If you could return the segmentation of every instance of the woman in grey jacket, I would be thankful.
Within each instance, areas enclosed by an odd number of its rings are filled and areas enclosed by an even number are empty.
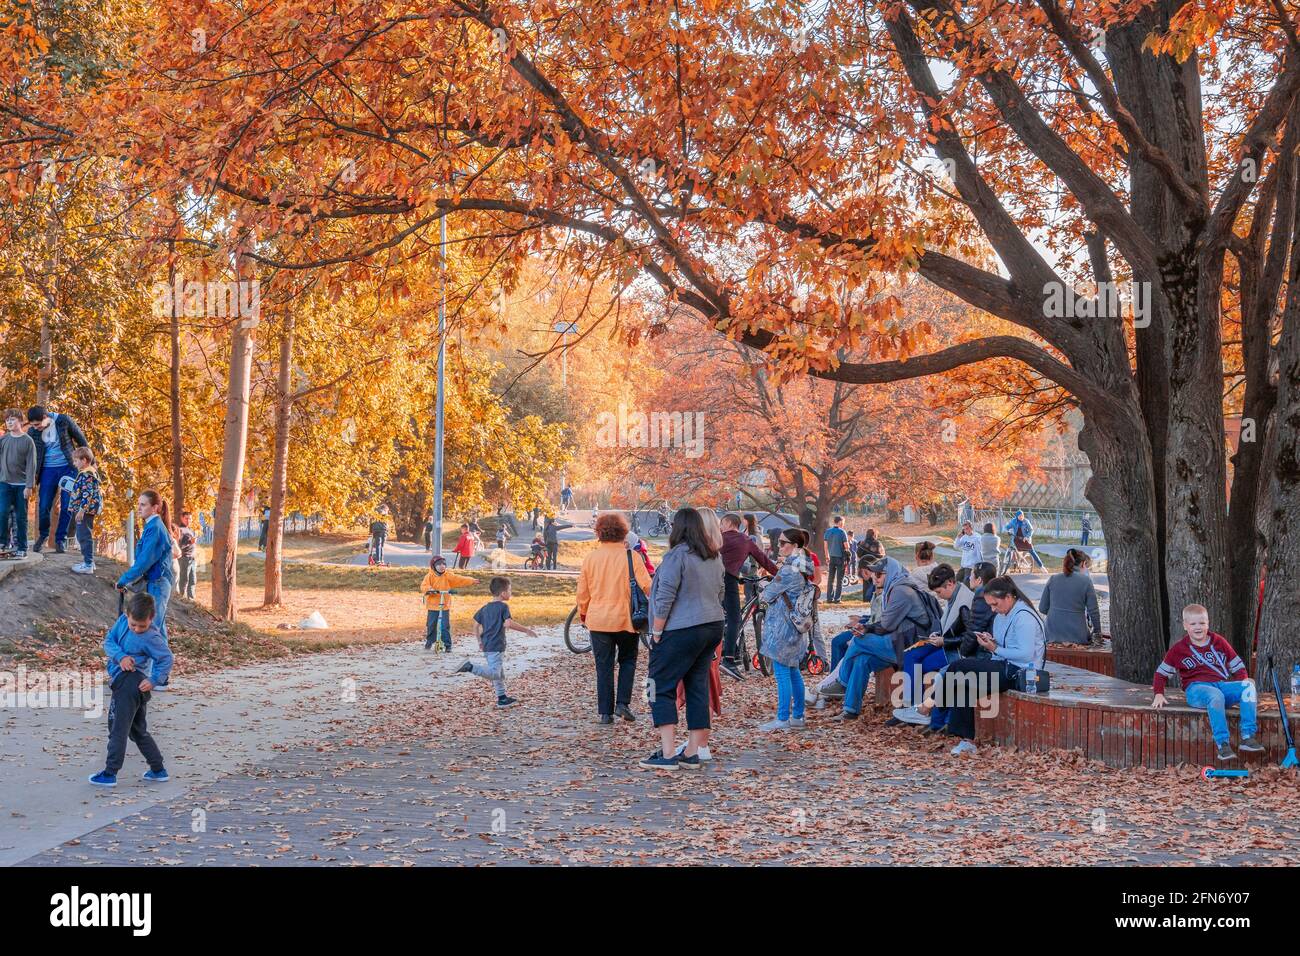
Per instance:
[[[1063,563],[1063,572],[1050,576],[1039,602],[1039,610],[1045,614],[1046,642],[1051,643],[1088,644],[1094,637],[1100,641],[1101,627],[1098,599],[1095,588],[1088,571],[1090,560],[1086,552],[1072,548],[1067,551]]]
[[[648,672],[653,722],[661,736],[661,748],[638,764],[645,769],[675,771],[680,768],[697,769],[701,766],[699,748],[708,744],[710,728],[709,701],[709,667],[723,634],[723,565],[698,512],[691,508],[679,508],[674,516],[667,550],[655,573],[650,593],[651,639]],[[680,756],[672,754],[677,718],[676,692],[679,683],[684,684],[689,738]]]

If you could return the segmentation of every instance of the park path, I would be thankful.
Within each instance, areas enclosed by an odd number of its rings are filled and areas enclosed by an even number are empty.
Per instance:
[[[432,553],[417,542],[390,541],[385,544],[384,553],[385,562],[390,566],[421,567],[427,566]],[[569,516],[562,519],[574,522],[575,527],[558,531],[560,541],[581,541],[595,539],[590,520],[590,512],[569,512]],[[534,533],[529,518],[515,518],[520,533],[507,541],[506,550],[511,554],[523,557],[528,555]],[[495,540],[485,540],[484,547],[476,552],[469,565],[470,571],[492,567],[487,557],[495,547]],[[350,565],[365,566],[368,560],[367,555],[363,553],[350,557],[345,563]],[[455,556],[448,554],[449,563]],[[573,573],[572,569],[560,573]]]
[[[146,767],[131,744],[116,789],[91,788],[85,777],[103,767],[106,742],[105,716],[72,709],[0,708],[0,865],[11,864],[161,802],[174,801],[228,773],[271,759],[278,753],[322,738],[362,730],[388,708],[401,709],[422,698],[462,688],[478,679],[451,673],[474,647],[472,638],[459,637],[453,655],[423,651],[423,643],[388,644],[303,655],[198,675],[177,682],[173,691],[152,694],[148,722],[165,756],[172,782],[152,786],[139,779]],[[538,639],[513,635],[507,674],[517,675],[564,650],[559,627],[539,628]]]
[[[1295,864],[1300,861],[1300,826],[1293,815],[1300,784],[1274,768],[1242,781],[1205,782],[1193,767],[1166,771],[1117,771],[1064,754],[1020,754],[984,747],[975,758],[952,758],[945,743],[923,740],[911,728],[885,728],[878,713],[850,725],[833,723],[830,711],[811,711],[806,731],[764,736],[753,729],[775,706],[772,681],[727,682],[713,743],[715,761],[700,770],[660,776],[634,767],[653,745],[647,719],[605,726],[594,722],[591,655],[560,654],[544,660],[510,683],[519,707],[496,711],[487,685],[467,678],[451,692],[380,704],[368,725],[342,727],[304,745],[282,748],[254,767],[225,775],[29,859],[32,865],[334,865],[746,863],[875,864]]]

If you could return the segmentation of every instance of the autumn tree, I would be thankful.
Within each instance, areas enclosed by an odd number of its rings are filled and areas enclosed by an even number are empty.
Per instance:
[[[1269,570],[1260,645],[1286,666],[1300,657],[1289,623],[1300,611],[1300,567],[1287,522],[1300,494],[1288,416],[1300,398],[1292,360],[1295,316],[1294,116],[1300,69],[1292,4],[1254,2],[1225,8],[1156,0],[1060,5],[1054,0],[954,5],[943,0],[806,8],[777,3],[672,5],[445,1],[418,8],[356,0],[319,11],[303,0],[250,12],[227,2],[188,0],[158,7],[104,96],[72,112],[48,83],[6,105],[5,131],[62,151],[93,143],[143,182],[169,180],[220,198],[259,234],[291,237],[260,261],[271,268],[300,269],[429,253],[429,228],[450,212],[502,288],[514,286],[521,261],[544,249],[576,270],[626,285],[639,276],[783,368],[858,385],[935,375],[993,360],[1010,360],[1078,405],[1093,476],[1087,492],[1107,528],[1118,674],[1145,680],[1164,648],[1184,603],[1199,601],[1243,651],[1260,561]],[[843,317],[835,303],[846,288],[870,298],[898,274],[914,272],[1013,328],[936,347],[894,348],[869,312]],[[1223,410],[1224,328],[1240,329],[1244,413],[1261,439],[1237,452],[1228,499]],[[1133,282],[1136,311],[1088,288]],[[218,41],[194,51],[174,42],[198,22]],[[3,61],[24,69],[31,53]]]
[[[1020,473],[1020,463],[1037,450],[1031,435],[1021,434],[1015,441],[987,441],[999,421],[995,408],[945,406],[918,381],[886,385],[856,385],[801,375],[781,377],[757,350],[712,336],[697,318],[654,340],[653,347],[663,361],[662,384],[642,406],[672,421],[677,414],[700,429],[702,442],[683,447],[672,434],[654,434],[652,447],[621,447],[616,458],[625,472],[653,477],[658,492],[689,503],[730,499],[742,475],[762,472],[773,508],[793,510],[823,556],[822,536],[834,514],[848,504],[882,494],[890,500],[921,505],[961,495],[1000,495],[1011,491]],[[648,430],[668,431],[652,424]]]

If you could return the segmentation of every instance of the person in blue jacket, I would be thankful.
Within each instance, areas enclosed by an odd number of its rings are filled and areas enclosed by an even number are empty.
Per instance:
[[[136,546],[134,563],[118,578],[117,589],[124,592],[143,579],[145,590],[154,600],[156,609],[154,623],[165,641],[167,637],[165,614],[175,580],[172,564],[174,547],[166,503],[156,491],[146,490],[139,496],[137,512],[143,523],[141,538]],[[156,682],[161,690],[166,682]]]
[[[961,739],[951,752],[955,755],[975,753],[975,690],[999,694],[1013,688],[1018,672],[1028,668],[1041,669],[1045,663],[1046,644],[1044,623],[1029,600],[1008,575],[995,578],[984,587],[982,597],[995,613],[992,631],[975,634],[978,647],[990,653],[988,658],[962,658],[949,666],[943,688],[944,703],[951,708],[947,725],[948,733]],[[987,674],[987,687],[980,687],[979,674]]]
[[[1032,543],[1033,526],[1022,510],[1017,510],[1013,518],[1004,526],[1003,530],[1011,535],[1011,545],[1013,549],[1027,552],[1040,570],[1045,570],[1045,565]]]
[[[147,729],[147,706],[151,690],[168,679],[175,658],[154,623],[155,602],[147,593],[134,593],[126,602],[124,612],[106,635],[103,643],[111,692],[108,719],[109,736],[105,769],[89,778],[90,784],[112,788],[124,761],[127,739],[134,742],[150,766],[143,779],[153,782],[164,782],[169,779],[161,751]]]

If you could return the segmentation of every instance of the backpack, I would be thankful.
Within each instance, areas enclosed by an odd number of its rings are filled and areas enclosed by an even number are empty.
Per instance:
[[[813,628],[815,605],[820,589],[815,585],[807,582],[797,598],[792,602],[788,594],[783,592],[781,596],[789,611],[792,625],[800,634],[806,634]]]
[[[918,586],[914,580],[904,579],[896,583],[895,586],[906,586],[910,588],[918,595],[927,618],[926,622],[917,621],[925,627],[924,635],[942,633],[942,611],[935,595],[931,592]]]

